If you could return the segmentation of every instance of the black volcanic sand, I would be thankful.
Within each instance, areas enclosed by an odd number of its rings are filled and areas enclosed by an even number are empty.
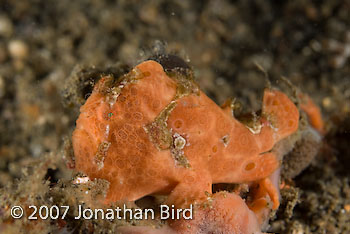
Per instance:
[[[67,233],[104,232],[128,221],[111,222],[66,220],[44,221],[12,220],[9,215],[9,207],[20,204],[51,205],[55,204],[74,205],[83,198],[86,190],[91,191],[98,197],[104,192],[106,186],[103,181],[95,181],[86,185],[74,186],[69,182],[75,174],[66,167],[62,159],[71,157],[69,138],[74,128],[80,106],[89,95],[94,82],[104,74],[120,75],[139,62],[157,53],[173,53],[184,59],[194,70],[196,78],[202,89],[219,104],[229,97],[236,97],[244,106],[244,112],[260,109],[262,92],[269,78],[273,86],[288,89],[280,77],[287,77],[294,85],[310,95],[321,108],[326,124],[327,133],[324,139],[319,153],[308,168],[292,180],[288,180],[281,193],[283,198],[281,207],[271,223],[270,231],[278,233],[350,233],[350,188],[349,184],[350,160],[350,0],[309,1],[305,0],[287,1],[222,1],[145,1],[127,0],[117,1],[50,0],[12,1],[0,0],[0,188],[0,233],[6,225],[6,233],[19,233],[20,228],[25,233],[41,233],[54,232]]]

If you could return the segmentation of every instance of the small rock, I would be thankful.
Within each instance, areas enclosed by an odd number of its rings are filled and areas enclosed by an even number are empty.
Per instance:
[[[140,13],[140,15],[139,15],[142,21],[147,22],[145,23],[153,24],[157,23],[158,18],[159,20],[158,12],[155,6],[152,5],[154,4],[149,4],[151,5],[147,5],[141,8]]]
[[[0,35],[6,37],[10,37],[12,35],[13,31],[13,26],[11,21],[5,16],[0,16]]]
[[[15,59],[25,59],[28,55],[29,51],[27,46],[26,43],[20,40],[11,40],[8,45],[8,49],[11,56],[12,57]]]

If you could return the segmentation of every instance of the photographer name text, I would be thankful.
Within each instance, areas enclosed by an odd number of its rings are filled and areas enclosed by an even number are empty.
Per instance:
[[[147,208],[143,209],[137,208],[127,208],[124,203],[123,207],[109,208],[105,209],[97,208],[94,209],[90,208],[86,208],[82,205],[78,205],[77,211],[73,217],[74,219],[96,220],[100,219],[115,220],[113,219],[124,220],[128,220],[126,219],[135,220],[140,220],[155,219],[157,212],[153,209]],[[29,220],[46,219],[65,219],[68,215],[70,207],[68,206],[57,206],[55,205],[50,207],[44,205],[39,207],[31,205],[32,206],[28,206],[29,213],[28,218]],[[191,204],[189,208],[182,209],[173,207],[174,205],[169,206],[167,205],[159,205],[159,217],[161,220],[174,219],[172,220],[185,219],[192,219],[193,213],[193,205]],[[11,209],[11,216],[16,219],[22,218],[24,214],[24,209],[20,206],[13,206]],[[71,215],[69,217],[73,216]]]

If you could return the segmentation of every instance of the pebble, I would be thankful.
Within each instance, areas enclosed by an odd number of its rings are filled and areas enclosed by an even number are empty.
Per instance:
[[[27,47],[26,43],[20,40],[11,40],[8,45],[8,49],[11,56],[12,57],[15,59],[24,59],[28,56],[29,52],[28,45]]]
[[[142,21],[143,21],[150,24],[156,24],[159,19],[158,12],[156,8],[156,7],[151,4],[149,5],[147,5],[141,8],[140,13],[140,15],[139,15]]]
[[[13,26],[11,21],[5,16],[0,16],[0,35],[6,37],[10,37],[13,33]]]
[[[330,97],[325,97],[324,99],[323,97],[322,103],[323,107],[328,109],[329,108],[332,106],[332,101]]]

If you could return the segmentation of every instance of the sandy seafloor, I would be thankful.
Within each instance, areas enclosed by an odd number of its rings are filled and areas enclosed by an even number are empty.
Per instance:
[[[91,88],[86,80],[108,72],[117,73],[119,64],[133,66],[158,51],[176,54],[188,62],[195,71],[196,79],[202,89],[219,104],[229,97],[235,97],[243,103],[247,111],[260,109],[262,92],[266,82],[265,74],[257,68],[256,63],[265,70],[274,86],[281,86],[280,77],[287,77],[294,85],[310,95],[321,108],[327,130],[320,151],[308,168],[295,178],[282,191],[282,205],[271,223],[269,231],[279,233],[350,233],[350,147],[350,0],[310,1],[306,0],[284,1],[243,0],[239,1],[218,0],[206,1],[147,1],[125,0],[119,1],[103,0],[50,0],[12,1],[0,0],[0,188],[0,225],[10,225],[9,233],[16,233],[20,230],[27,233],[61,232],[71,230],[75,233],[92,231],[101,232],[114,228],[116,224],[82,221],[48,222],[38,222],[34,225],[22,220],[11,221],[8,217],[8,206],[26,200],[40,204],[50,204],[72,200],[76,193],[69,193],[57,184],[69,181],[71,175],[59,159],[68,152],[64,148],[64,139],[68,142],[75,125],[79,108]]]

